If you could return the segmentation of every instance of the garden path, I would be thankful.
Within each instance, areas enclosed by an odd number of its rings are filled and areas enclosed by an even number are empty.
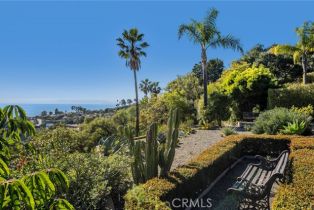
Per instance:
[[[222,139],[223,139],[220,130],[197,130],[197,132],[186,137],[181,138],[179,144],[177,149],[176,147],[176,152],[172,166],[172,170],[173,169],[181,165],[188,163],[190,160],[198,155],[210,146]]]
[[[171,168],[173,169],[181,165],[183,165],[189,162],[192,158],[196,157],[202,152],[212,145],[224,138],[221,135],[221,131],[219,130],[197,130],[195,134],[191,134],[188,136],[181,138],[178,147],[175,154],[174,161]],[[238,132],[239,134],[242,133],[250,133],[248,132]]]

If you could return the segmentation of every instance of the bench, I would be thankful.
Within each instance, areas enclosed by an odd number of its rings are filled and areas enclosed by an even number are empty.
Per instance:
[[[253,203],[255,205],[262,205],[266,209],[270,209],[269,200],[269,196],[273,185],[278,179],[282,181],[284,177],[284,172],[288,162],[289,151],[283,151],[277,158],[273,159],[267,159],[258,155],[254,157],[260,161],[260,162],[256,164],[249,164],[245,170],[242,174],[233,185],[232,187],[228,189],[228,192],[233,193],[240,198],[239,207],[242,206],[241,202],[245,203],[244,201]],[[261,206],[255,209],[263,209]],[[247,209],[254,209],[252,206]],[[265,202],[258,202],[263,201]],[[244,205],[248,204],[243,204]]]

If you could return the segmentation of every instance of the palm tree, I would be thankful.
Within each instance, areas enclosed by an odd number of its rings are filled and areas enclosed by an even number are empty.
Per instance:
[[[307,80],[306,76],[308,68],[308,62],[309,58],[314,51],[314,23],[310,22],[306,22],[300,27],[296,28],[296,32],[299,38],[299,40],[295,46],[287,45],[277,45],[271,48],[270,51],[271,52],[275,54],[286,54],[293,55],[293,59],[295,64],[297,64],[301,63],[303,70],[303,84],[307,84]]]
[[[144,56],[145,57],[146,57],[146,53],[142,50],[145,48],[149,46],[148,43],[143,41],[144,34],[139,33],[137,28],[133,28],[128,31],[126,30],[122,33],[122,37],[117,38],[117,44],[120,48],[118,55],[122,58],[126,60],[126,66],[130,68],[133,72],[134,76],[134,83],[136,99],[136,136],[140,135],[139,134],[139,109],[138,90],[137,77],[136,73],[141,67],[141,62],[140,58]]]
[[[149,92],[150,92],[150,88],[152,83],[153,82],[149,81],[149,79],[144,79],[146,80],[142,80],[139,87],[141,91],[145,94],[145,96],[146,98]]]
[[[203,21],[197,21],[192,19],[190,24],[184,24],[180,25],[178,31],[178,35],[179,39],[185,34],[196,44],[200,45],[201,49],[201,59],[203,76],[204,100],[204,107],[206,107],[208,102],[207,95],[207,73],[206,69],[207,61],[207,56],[206,52],[209,47],[214,48],[221,47],[226,48],[230,48],[238,51],[243,52],[243,50],[240,44],[240,41],[229,34],[229,35],[224,36],[217,30],[216,25],[216,19],[218,15],[218,11],[212,7]]]
[[[151,83],[150,87],[150,91],[153,95],[157,95],[161,92],[161,88],[159,86],[159,82],[155,82]]]

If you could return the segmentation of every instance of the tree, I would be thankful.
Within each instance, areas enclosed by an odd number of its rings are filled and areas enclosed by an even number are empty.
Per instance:
[[[276,77],[277,78],[279,83],[282,84],[290,82],[293,82],[302,75],[302,68],[299,64],[294,64],[292,55],[276,55],[268,52],[271,47],[269,48],[265,48],[262,44],[258,44],[255,46],[250,50],[238,61],[239,63],[244,62],[248,63],[252,65],[256,65],[258,66],[262,64],[263,65],[269,69]]]
[[[207,66],[206,69],[208,77],[208,82],[213,82],[217,81],[220,77],[224,69],[224,66],[223,61],[217,58],[216,59],[212,59],[207,62]],[[201,64],[199,63],[200,64],[195,64],[192,70],[192,71],[198,79],[200,84],[203,84],[203,74]]]
[[[152,82],[150,86],[150,92],[155,95],[157,95],[161,92],[161,88],[159,86],[159,82]]]
[[[199,44],[201,48],[201,61],[203,74],[204,102],[204,106],[206,107],[208,102],[207,89],[207,73],[206,69],[207,65],[207,54],[206,52],[209,47],[214,48],[221,47],[226,48],[230,48],[238,51],[243,52],[243,50],[238,39],[236,39],[231,35],[223,36],[218,30],[216,26],[216,19],[218,15],[218,11],[216,9],[212,8],[208,13],[204,20],[200,22],[192,19],[192,22],[188,24],[183,24],[179,26],[178,34],[179,40],[185,33],[195,44]]]
[[[273,53],[276,54],[286,54],[293,55],[294,63],[301,63],[303,71],[303,84],[307,83],[306,75],[308,71],[309,62],[309,58],[314,51],[314,23],[310,22],[306,22],[300,27],[296,28],[296,32],[299,38],[299,40],[295,46],[287,45],[277,45],[269,50]]]
[[[12,173],[11,172],[8,166],[14,166],[11,168],[18,168],[18,165],[6,164],[10,162],[12,147],[21,146],[21,137],[26,138],[35,135],[35,129],[32,123],[27,119],[25,111],[20,106],[9,105],[0,110],[0,171],[0,191],[1,195],[0,197],[1,209],[62,209],[67,210],[74,209],[72,205],[66,200],[57,198],[58,195],[62,193],[62,191],[66,191],[69,186],[69,181],[62,171],[54,168],[46,169],[27,174],[21,177],[16,177],[16,174]]]
[[[127,99],[127,104],[130,105],[133,103],[132,99]]]
[[[122,107],[126,106],[126,101],[127,100],[123,99],[119,101],[121,102],[120,103]]]
[[[250,66],[250,64],[244,63],[240,64],[234,63],[229,70],[225,71],[222,76],[218,83],[219,90],[223,93],[231,97],[231,99],[237,103],[239,108],[241,112],[250,112],[257,104],[263,109],[265,109],[267,104],[267,93],[269,88],[273,88],[277,87],[277,83],[276,79],[269,69],[262,65],[258,66]]]
[[[144,94],[146,98],[147,96],[150,91],[150,90],[152,83],[153,82],[149,81],[149,79],[144,79],[146,80],[142,80],[139,86],[140,89]]]
[[[135,131],[137,137],[139,134],[139,114],[140,116],[139,109],[138,88],[136,71],[137,73],[141,67],[141,57],[146,57],[146,52],[142,51],[149,46],[148,43],[143,41],[144,34],[139,33],[137,28],[133,28],[128,31],[126,30],[122,33],[122,37],[117,38],[117,44],[120,48],[119,52],[118,53],[121,58],[126,60],[126,66],[130,68],[133,72],[134,76],[134,83],[136,99],[136,127]]]
[[[41,114],[41,116],[45,117],[45,115],[46,117],[48,113],[47,112],[47,111],[42,111]]]
[[[196,100],[200,97],[201,93],[201,87],[199,86],[197,77],[194,74],[190,73],[183,76],[179,76],[174,80],[170,82],[167,86],[165,90],[169,92],[173,92],[179,96],[184,98],[190,102],[193,107],[195,100]]]

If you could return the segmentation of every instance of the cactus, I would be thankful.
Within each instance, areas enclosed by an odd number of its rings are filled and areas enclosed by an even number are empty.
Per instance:
[[[153,123],[150,127],[147,133],[146,139],[145,150],[145,164],[146,162],[145,171],[145,176],[146,180],[150,179],[154,177],[158,176],[158,153],[157,128],[157,124],[155,123]]]
[[[167,126],[168,126],[167,134],[165,143],[160,144],[159,149],[159,157],[160,175],[162,177],[166,176],[170,170],[174,159],[175,154],[175,150],[178,140],[178,136],[180,120],[179,109],[174,109],[176,110],[171,110],[169,115],[168,122]]]
[[[131,140],[130,145],[130,150],[134,157],[134,161],[132,164],[132,173],[134,181],[136,184],[145,182],[147,180],[158,176],[158,152],[157,129],[157,125],[158,124],[154,123],[149,127],[149,129],[146,136],[146,142],[144,142],[139,140],[137,141]]]
[[[178,137],[179,119],[179,111],[176,109],[170,111],[168,122],[168,130],[167,134],[166,141],[158,144],[157,128],[157,124],[153,123],[149,128],[146,137],[146,141],[136,140],[130,139],[129,142],[130,147],[130,151],[133,156],[133,162],[131,166],[132,170],[133,179],[135,184],[142,183],[154,177],[158,177],[158,164],[160,167],[160,176],[166,176],[170,170],[174,158],[175,152],[175,148],[177,144]]]

